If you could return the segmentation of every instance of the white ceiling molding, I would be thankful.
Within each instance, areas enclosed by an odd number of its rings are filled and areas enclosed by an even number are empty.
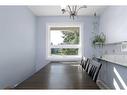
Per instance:
[[[61,7],[59,6],[28,6],[29,9],[37,16],[63,16],[64,14],[64,16],[68,15],[68,13],[62,14]],[[107,6],[87,6],[87,8],[81,9],[78,13],[78,15],[83,16],[93,16],[94,12],[98,13],[97,14],[97,15],[101,15],[101,12],[102,14],[106,7],[107,9]]]

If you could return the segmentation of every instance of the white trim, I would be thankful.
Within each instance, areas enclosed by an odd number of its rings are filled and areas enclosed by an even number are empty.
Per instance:
[[[83,55],[83,51],[84,51],[82,47],[84,46],[82,46],[83,34],[83,27],[82,23],[77,22],[73,23],[68,23],[64,22],[66,23],[47,23],[46,26],[46,59],[48,60],[52,60],[56,59],[54,60],[63,59],[69,59],[67,60],[72,59],[76,58],[74,59],[79,60],[80,60],[81,56]],[[50,46],[49,42],[50,40],[49,34],[50,36],[49,32],[50,34],[49,30],[50,32],[50,27],[79,27],[80,29],[80,34],[79,32],[80,37],[80,41],[78,45],[63,45],[55,46]],[[52,57],[48,55],[50,51],[50,49],[51,47],[54,48],[52,47],[57,48],[64,48],[62,47],[67,48],[79,48],[79,52],[78,56],[65,56],[67,57],[63,56],[65,57],[60,56],[58,57],[59,56]]]
[[[48,46],[51,48],[80,48],[80,45],[60,45],[58,46]]]

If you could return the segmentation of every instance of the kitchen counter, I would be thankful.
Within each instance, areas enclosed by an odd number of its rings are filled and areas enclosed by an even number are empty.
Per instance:
[[[99,57],[97,57],[97,59],[105,61],[119,65],[127,67],[127,55],[107,55],[101,58]]]

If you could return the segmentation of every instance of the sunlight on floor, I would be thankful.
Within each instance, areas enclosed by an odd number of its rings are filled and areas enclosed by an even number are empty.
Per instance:
[[[122,85],[124,89],[127,89],[127,86],[118,72],[114,66],[114,72]],[[118,85],[115,79],[113,79],[114,86],[115,86],[117,90],[118,86]]]
[[[113,84],[116,89],[116,90],[120,90],[120,88],[115,79],[113,79]]]

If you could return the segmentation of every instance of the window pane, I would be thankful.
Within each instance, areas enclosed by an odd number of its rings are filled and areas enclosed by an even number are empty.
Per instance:
[[[51,48],[51,55],[59,55],[63,56],[64,55],[78,55],[78,48]]]
[[[50,33],[51,35],[50,36],[51,38],[50,43],[51,41],[51,45],[64,45],[75,44],[79,44],[79,27],[51,27],[50,29]]]

